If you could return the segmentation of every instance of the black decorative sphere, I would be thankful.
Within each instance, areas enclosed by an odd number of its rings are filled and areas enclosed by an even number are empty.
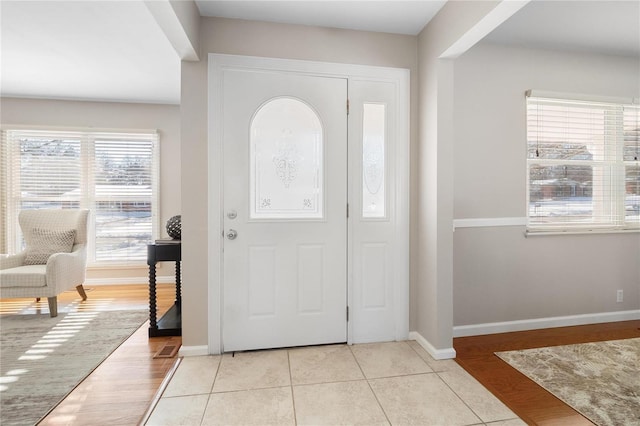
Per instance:
[[[166,226],[166,230],[168,235],[172,238],[177,240],[181,239],[181,215],[177,215],[172,217],[167,221]]]

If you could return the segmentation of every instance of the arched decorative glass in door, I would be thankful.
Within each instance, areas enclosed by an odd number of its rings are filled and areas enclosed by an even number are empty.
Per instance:
[[[317,114],[307,103],[295,98],[279,97],[267,101],[256,112],[250,124],[250,184],[250,219],[323,219],[324,179],[324,155],[323,126]]]

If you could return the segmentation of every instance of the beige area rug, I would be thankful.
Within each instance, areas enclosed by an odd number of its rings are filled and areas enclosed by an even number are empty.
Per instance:
[[[496,355],[579,412],[597,425],[634,426],[640,425],[640,338],[629,339],[503,352],[497,352]]]
[[[34,425],[51,410],[148,318],[148,311],[106,310],[84,310],[79,309],[60,314],[55,318],[50,318],[47,313],[16,315],[4,315],[0,317],[0,424],[4,426],[15,425]]]

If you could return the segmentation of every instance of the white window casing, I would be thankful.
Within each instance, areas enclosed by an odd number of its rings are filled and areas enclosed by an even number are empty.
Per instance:
[[[527,233],[562,232],[608,232],[640,230],[640,135],[639,106],[631,100],[600,98],[589,100],[583,96],[557,95],[529,91],[526,96],[527,122]]]

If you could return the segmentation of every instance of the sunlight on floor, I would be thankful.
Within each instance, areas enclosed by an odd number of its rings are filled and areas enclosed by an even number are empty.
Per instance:
[[[15,382],[19,379],[17,376],[24,374],[28,372],[28,370],[24,369],[15,369],[7,372],[4,376],[0,376],[0,392],[6,391],[9,388],[6,386],[2,384],[4,383],[10,383]]]
[[[19,361],[37,361],[45,358],[56,351],[56,349],[63,345],[88,326],[101,312],[110,310],[115,299],[111,298],[84,300],[76,299],[60,307],[59,314],[64,317],[57,322],[52,328],[18,358]],[[48,303],[46,299],[38,301],[33,300],[4,301],[0,306],[0,315],[49,315]],[[10,384],[18,382],[20,375],[27,373],[28,369],[22,369],[11,371],[0,377],[0,392],[6,392],[9,388]]]
[[[11,301],[4,302],[0,304],[0,315],[18,314],[25,309],[39,302],[31,301],[23,301],[19,300],[17,301],[9,300]]]

